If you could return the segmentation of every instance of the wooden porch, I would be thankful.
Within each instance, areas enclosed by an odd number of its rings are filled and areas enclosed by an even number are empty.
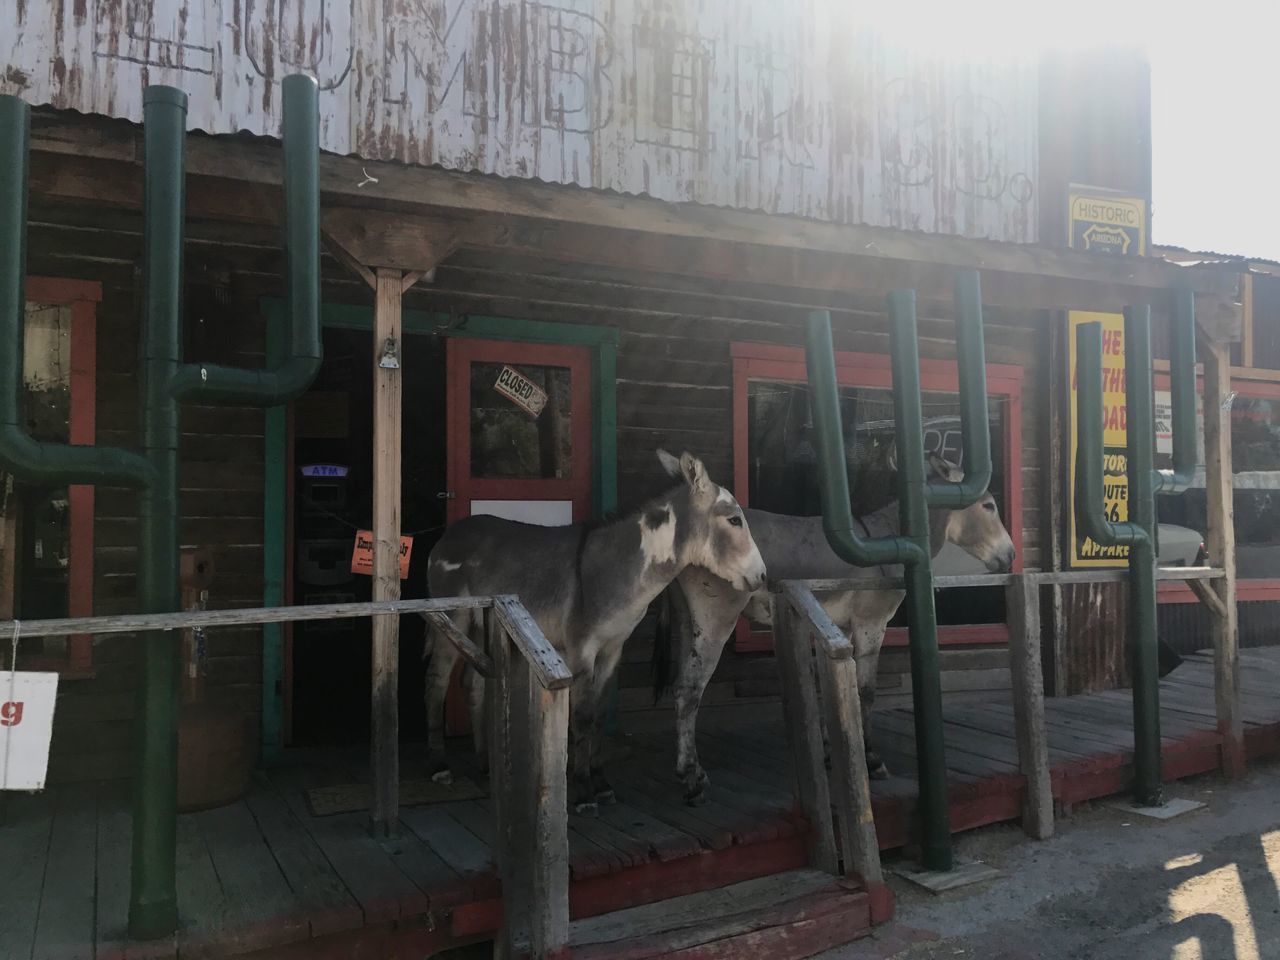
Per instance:
[[[501,915],[501,892],[493,862],[491,805],[485,798],[403,807],[396,839],[372,839],[363,812],[313,816],[306,794],[311,787],[368,781],[368,768],[357,754],[296,752],[280,765],[260,772],[248,797],[233,805],[180,817],[178,829],[178,889],[183,928],[175,939],[150,945],[126,942],[130,832],[127,796],[119,783],[65,786],[37,796],[11,795],[0,801],[0,858],[15,881],[0,887],[0,956],[16,958],[229,956],[268,952],[271,957],[386,957],[411,952],[418,955],[493,936]],[[772,876],[770,890],[786,892],[789,874],[798,899],[766,916],[730,911],[715,924],[664,925],[662,936],[709,944],[734,935],[758,950],[802,915],[828,918],[805,926],[815,953],[833,938],[846,943],[869,930],[871,906],[865,893],[831,877],[819,891],[809,864],[808,823],[797,811],[791,756],[780,715],[746,725],[703,724],[698,744],[715,789],[712,803],[695,809],[683,805],[673,771],[674,739],[669,731],[626,737],[610,769],[621,801],[594,818],[570,816],[571,912],[578,919],[739,884],[748,903],[753,878]],[[945,708],[952,827],[957,831],[1019,818],[1024,788],[1017,761],[1012,702],[1005,700],[980,704],[952,703]],[[1131,746],[1129,693],[1116,691],[1045,702],[1054,798],[1070,804],[1121,792],[1127,783]],[[1165,777],[1175,779],[1211,771],[1221,765],[1210,656],[1194,655],[1160,683]],[[895,777],[872,786],[881,849],[907,844],[915,788],[910,709],[878,711],[873,722],[878,744]],[[1280,649],[1242,651],[1242,699],[1248,754],[1254,758],[1280,749]],[[609,924],[574,925],[583,935],[608,936]],[[417,759],[407,751],[404,775],[414,777]]]

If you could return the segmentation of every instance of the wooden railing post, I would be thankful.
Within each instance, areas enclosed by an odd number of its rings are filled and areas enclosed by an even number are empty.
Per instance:
[[[569,695],[568,689],[550,690],[535,683],[530,686],[532,725],[530,800],[532,806],[531,833],[533,859],[530,873],[532,901],[529,920],[531,956],[535,960],[546,960],[567,956],[569,929],[569,897],[567,778]]]
[[[869,885],[883,882],[866,759],[856,662],[852,659],[837,659],[821,654],[817,657],[834,780],[832,795],[845,873],[858,875]]]
[[[572,675],[523,607],[512,598],[499,597],[488,614],[487,631],[494,676],[491,683],[490,770],[495,811],[498,866],[503,890],[503,923],[494,952],[502,960],[519,955],[538,960],[554,960],[568,955],[569,895],[567,780],[569,688]]]
[[[829,787],[825,764],[822,723],[818,700],[808,624],[797,615],[785,595],[774,594],[773,599],[777,658],[782,687],[785,722],[792,754],[795,759],[800,804],[811,826],[810,864],[817,869],[837,875],[839,869]]]
[[[1010,636],[1009,647],[1016,736],[1020,770],[1026,781],[1023,820],[1024,831],[1034,839],[1048,839],[1054,833],[1054,819],[1051,774],[1048,749],[1041,657],[1040,606],[1040,584],[1035,574],[1019,574],[1014,577],[1006,592]]]

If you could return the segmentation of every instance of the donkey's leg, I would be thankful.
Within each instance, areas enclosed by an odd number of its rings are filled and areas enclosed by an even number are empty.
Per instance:
[[[600,707],[604,703],[609,684],[616,672],[624,646],[623,641],[607,646],[598,653],[593,673],[592,694],[590,778],[592,794],[597,803],[610,804],[616,802],[616,795],[604,772],[602,743],[603,735],[603,726],[599,715]]]
[[[459,656],[452,643],[443,637],[435,636],[427,671],[424,698],[427,718],[428,740],[428,773],[436,782],[449,783],[452,778],[445,752],[444,734],[445,730],[444,705],[447,692]]]
[[[595,792],[592,785],[591,767],[595,721],[594,677],[591,668],[576,671],[570,691],[569,756],[569,802],[572,809],[579,814],[593,814],[596,810]]]
[[[468,665],[463,671],[463,681],[466,697],[476,763],[477,767],[482,774],[488,774],[487,738],[488,726],[486,720],[485,702],[486,690],[485,679],[473,668]]]
[[[709,778],[700,763],[696,743],[696,725],[701,699],[748,597],[717,580],[713,586],[724,589],[708,590],[710,580],[689,592],[689,619],[681,636],[681,658],[674,691],[677,717],[677,775],[685,786],[684,800],[690,805],[702,805],[710,799]]]

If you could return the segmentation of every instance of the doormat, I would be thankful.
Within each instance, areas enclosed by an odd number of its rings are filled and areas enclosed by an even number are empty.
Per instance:
[[[410,806],[485,798],[489,794],[473,781],[455,775],[453,782],[448,784],[439,783],[427,778],[404,780],[400,782],[400,802],[402,806]],[[366,784],[343,784],[311,788],[306,791],[309,808],[314,816],[324,816],[368,810],[371,803],[372,786]]]

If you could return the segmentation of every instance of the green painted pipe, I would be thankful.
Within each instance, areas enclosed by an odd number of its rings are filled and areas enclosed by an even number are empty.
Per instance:
[[[1170,366],[1173,448],[1173,469],[1157,471],[1155,493],[1160,494],[1177,494],[1189,489],[1194,479],[1197,465],[1196,390],[1195,309],[1193,291],[1181,289],[1174,293],[1170,332]]]
[[[146,461],[133,452],[108,447],[71,445],[36,441],[28,434],[23,407],[23,377],[25,321],[25,240],[27,212],[29,124],[30,108],[16,96],[0,96],[0,344],[5,345],[0,351],[0,466],[22,479],[50,484],[97,484],[138,488],[150,483],[152,473]]]
[[[928,483],[928,503],[931,508],[962,509],[974,503],[988,491],[993,470],[991,457],[981,292],[978,271],[961,271],[956,278],[954,288],[956,308],[956,333],[964,476],[959,482],[933,479]]]
[[[178,609],[178,448],[180,433],[180,400],[275,406],[303,392],[319,370],[322,355],[319,308],[318,99],[316,81],[297,74],[284,80],[284,142],[290,354],[270,371],[182,363],[184,156],[187,98],[179,89],[155,86],[147,88],[144,101],[145,175],[144,200],[144,325],[142,362],[144,451],[157,480],[143,495],[138,592],[144,612],[168,612]],[[145,635],[139,739],[141,755],[134,810],[133,882],[130,909],[130,934],[142,940],[168,935],[176,928],[175,857],[177,770],[178,649],[169,634],[155,632]]]
[[[1154,468],[1154,407],[1149,306],[1125,309],[1127,472],[1129,521],[1115,523],[1104,516],[1103,478],[1102,339],[1100,323],[1081,324],[1077,329],[1077,415],[1078,431],[1076,520],[1082,531],[1102,545],[1127,545],[1129,549],[1129,639],[1133,678],[1134,752],[1134,800],[1139,804],[1152,807],[1163,802],[1156,617],[1155,489],[1160,476]],[[1188,377],[1194,390],[1194,368],[1183,363],[1174,373],[1173,385],[1180,396],[1185,397]],[[1188,423],[1185,411],[1179,425],[1185,431]],[[1194,406],[1189,421],[1194,431]]]
[[[915,562],[921,559],[921,549],[907,536],[866,539],[857,534],[851,504],[842,419],[840,408],[829,311],[819,310],[809,313],[806,342],[806,356],[812,414],[817,452],[824,531],[833,550],[847,562],[859,566],[874,566]]]
[[[319,317],[320,304],[319,273],[320,252],[318,115],[318,90],[315,80],[303,75],[292,75],[283,79],[283,129],[286,276],[289,354],[270,370],[239,369],[209,364],[186,364],[177,368],[172,385],[173,396],[195,402],[276,407],[305,391],[318,373],[322,362],[322,338]]]
[[[903,564],[907,598],[922,833],[922,862],[929,870],[950,870],[953,864],[949,816],[929,524],[929,508],[958,508],[973,503],[986,492],[992,472],[988,420],[980,287],[977,272],[965,272],[956,279],[957,341],[965,477],[960,481],[929,481],[925,467],[915,297],[913,291],[896,291],[889,296],[890,327],[901,534],[892,538],[862,539],[854,529],[829,316],[824,310],[809,315],[806,351],[825,531],[833,550],[846,561],[859,566]]]
[[[889,295],[890,337],[899,496],[900,526],[916,548],[918,558],[904,566],[919,792],[917,807],[922,826],[921,861],[926,870],[948,871],[953,867],[941,698],[941,688],[931,558],[929,511],[929,486],[924,453],[923,416],[920,392],[917,319],[914,291],[895,291]],[[983,394],[981,426],[985,432],[987,418]],[[973,430],[967,419],[963,423],[966,438]]]
[[[139,602],[144,614],[178,610],[178,454],[181,411],[168,388],[181,358],[183,277],[183,224],[185,189],[183,150],[186,128],[187,96],[172,87],[150,86],[144,92],[144,312],[141,358],[142,450],[156,472],[157,482],[144,494],[140,515],[138,580]],[[151,939],[172,933],[177,923],[175,872],[177,784],[177,728],[180,682],[179,648],[169,633],[154,631],[144,634],[138,729],[139,764],[134,786],[133,827],[133,873],[129,917],[130,934],[137,939]]]

